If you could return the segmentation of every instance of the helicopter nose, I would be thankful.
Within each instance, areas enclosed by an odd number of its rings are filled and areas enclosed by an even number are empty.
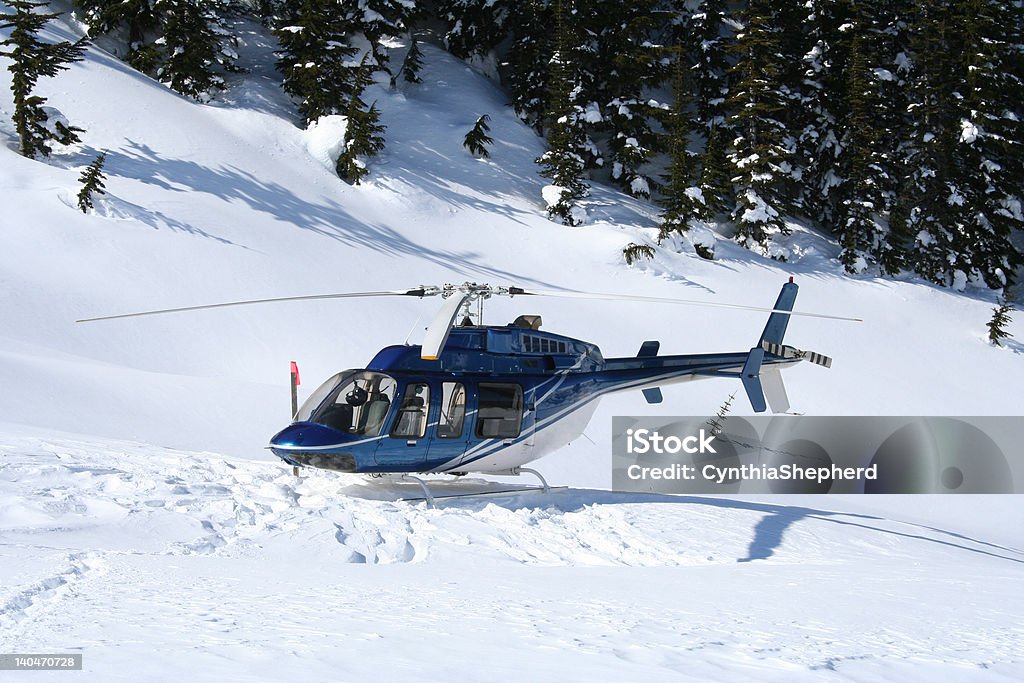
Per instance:
[[[308,423],[291,424],[270,439],[270,446],[279,446],[292,447],[296,446],[309,447],[317,447],[334,445],[344,440],[342,434],[335,430],[318,424]]]

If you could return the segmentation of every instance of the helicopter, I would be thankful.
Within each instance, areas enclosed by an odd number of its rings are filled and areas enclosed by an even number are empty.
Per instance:
[[[340,472],[407,477],[420,483],[428,502],[434,498],[418,474],[464,475],[471,472],[498,475],[535,474],[548,492],[550,488],[540,473],[524,466],[555,451],[582,435],[604,394],[640,389],[648,404],[662,403],[661,387],[700,379],[729,377],[739,379],[754,411],[786,412],[791,408],[780,370],[805,360],[828,369],[832,358],[783,344],[790,317],[796,315],[860,322],[857,318],[793,311],[799,287],[790,276],[772,308],[691,300],[557,290],[541,290],[473,283],[420,286],[402,290],[329,294],[238,301],[91,318],[77,321],[84,322],[282,301],[392,296],[440,297],[444,300],[419,345],[392,345],[379,350],[364,368],[343,370],[326,380],[299,407],[290,424],[269,439],[272,453],[293,468],[310,467]],[[659,356],[660,341],[644,341],[634,357],[605,358],[596,344],[543,330],[540,315],[522,315],[504,326],[482,325],[483,301],[496,296],[549,296],[711,306],[769,312],[768,322],[753,347],[739,352]]]

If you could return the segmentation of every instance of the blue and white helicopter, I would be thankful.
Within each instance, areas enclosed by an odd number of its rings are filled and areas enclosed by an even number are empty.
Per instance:
[[[661,386],[714,377],[739,378],[755,412],[786,412],[790,407],[780,370],[804,360],[830,368],[831,358],[782,344],[791,315],[855,321],[859,319],[792,311],[799,288],[791,279],[784,285],[773,308],[674,299],[567,291],[528,290],[520,287],[469,283],[374,292],[345,293],[240,301],[93,318],[81,322],[281,301],[390,296],[422,297],[440,296],[444,301],[420,345],[394,345],[380,350],[365,368],[340,371],[315,390],[293,416],[293,422],[271,438],[269,449],[292,467],[312,467],[341,472],[404,476],[419,482],[428,501],[433,499],[427,486],[413,475],[422,473],[515,475],[526,472],[536,475],[549,490],[541,474],[524,466],[558,449],[582,435],[604,394],[639,389],[650,404],[662,402]],[[767,324],[753,348],[739,352],[659,356],[659,341],[644,341],[635,357],[605,358],[593,343],[541,330],[540,316],[523,315],[505,326],[482,325],[482,301],[495,296],[552,296],[711,306],[770,312]],[[478,325],[472,322],[471,311],[476,304]]]

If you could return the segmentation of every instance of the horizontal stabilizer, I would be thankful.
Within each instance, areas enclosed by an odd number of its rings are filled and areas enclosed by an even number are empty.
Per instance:
[[[659,404],[663,402],[663,396],[660,388],[655,387],[642,390],[645,400],[650,404]]]
[[[660,341],[644,341],[642,344],[637,354],[638,358],[657,356],[660,348]]]

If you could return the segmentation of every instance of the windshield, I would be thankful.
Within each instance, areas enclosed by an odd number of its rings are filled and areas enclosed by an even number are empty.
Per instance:
[[[394,379],[381,373],[361,371],[345,371],[334,376],[314,391],[295,415],[295,422],[306,421],[324,425],[349,434],[365,436],[378,436],[395,395],[396,383]]]

